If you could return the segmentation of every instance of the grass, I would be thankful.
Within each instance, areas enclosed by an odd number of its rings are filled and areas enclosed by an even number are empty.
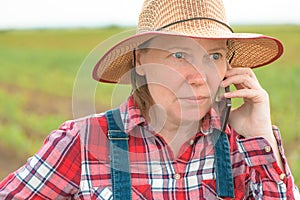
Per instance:
[[[86,70],[89,74],[98,54],[94,54],[94,58],[90,53],[97,45],[113,35],[129,30],[126,28],[109,27],[101,29],[55,30],[34,30],[4,31],[0,32],[0,138],[0,150],[9,155],[1,154],[0,159],[0,179],[7,175],[9,171],[12,171],[25,162],[26,158],[36,152],[42,144],[45,137],[67,119],[73,118],[72,105],[73,88],[77,75]],[[256,74],[262,85],[269,93],[270,97],[273,123],[280,127],[286,154],[297,184],[300,185],[300,148],[298,144],[300,140],[300,122],[298,124],[300,95],[298,91],[300,87],[300,64],[298,53],[300,49],[300,42],[299,38],[300,26],[238,26],[233,28],[237,32],[258,32],[279,38],[285,45],[285,52],[283,57],[274,63],[266,67],[255,69]],[[113,86],[108,84],[97,85],[87,82],[96,88],[96,111],[106,110],[111,104],[115,105],[120,102],[111,102],[111,96],[115,94]],[[99,52],[99,58],[110,43],[102,43],[103,52]],[[94,94],[90,94],[88,101],[92,98]],[[117,92],[120,96],[121,87]],[[89,55],[90,61],[85,58]],[[81,65],[85,62],[88,66]]]

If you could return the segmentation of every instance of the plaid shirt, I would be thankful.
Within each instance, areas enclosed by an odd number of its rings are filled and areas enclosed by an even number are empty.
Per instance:
[[[32,157],[28,161],[26,165],[10,175],[0,183],[0,199],[112,199],[109,153],[109,143],[107,139],[107,123],[104,113],[76,120],[65,122],[60,128],[49,135],[41,149]],[[154,132],[137,109],[131,96],[126,103],[120,106],[121,114],[126,133],[130,134],[129,145],[132,185],[132,199],[216,199],[216,193],[214,161],[214,152],[212,144],[210,131],[212,127],[219,123],[219,119],[210,112],[204,117],[202,125],[201,132],[195,134],[194,137],[184,143],[181,148],[177,158],[175,158],[167,143],[158,133]],[[245,139],[228,127],[227,131],[231,150],[231,158],[235,189],[235,199],[297,199],[296,194],[298,193],[284,155],[278,129],[274,127],[274,133],[277,139],[285,170],[281,171],[277,164],[271,148],[267,141],[260,137]]]

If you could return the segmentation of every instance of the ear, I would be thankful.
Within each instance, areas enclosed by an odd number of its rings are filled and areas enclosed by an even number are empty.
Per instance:
[[[136,66],[136,73],[141,76],[144,76],[145,74],[145,72],[142,66],[143,61],[144,57],[144,54],[139,50],[138,49],[135,53],[136,59],[135,68]]]

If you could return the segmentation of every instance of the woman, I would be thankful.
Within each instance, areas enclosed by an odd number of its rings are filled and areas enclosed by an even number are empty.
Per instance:
[[[250,68],[262,66],[274,61],[281,56],[283,49],[282,44],[277,40],[267,36],[252,34],[235,34],[227,24],[223,4],[218,0],[145,0],[140,17],[137,34],[122,41],[110,49],[95,66],[93,77],[100,82],[123,83],[131,83],[133,87],[132,95],[117,109],[100,114],[64,123],[59,129],[50,134],[42,148],[29,160],[27,164],[6,178],[0,185],[0,199],[112,199],[189,199],[299,199],[298,193],[284,155],[278,129],[271,124],[268,95],[261,87],[254,74]],[[226,117],[219,108],[226,97],[225,102],[231,98],[244,98],[244,103],[238,108],[231,111],[226,128],[221,125],[226,123]],[[232,84],[237,88],[233,91],[218,95]]]

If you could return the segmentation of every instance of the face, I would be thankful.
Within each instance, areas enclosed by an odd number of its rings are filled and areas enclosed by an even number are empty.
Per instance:
[[[137,55],[137,73],[146,77],[149,91],[154,101],[155,105],[153,105],[154,110],[159,108],[159,112],[163,112],[164,116],[173,123],[180,123],[186,121],[198,121],[204,117],[211,107],[214,98],[219,85],[226,73],[226,40],[219,40],[197,39],[179,37],[161,36],[153,39],[146,45],[146,49],[139,50]]]

